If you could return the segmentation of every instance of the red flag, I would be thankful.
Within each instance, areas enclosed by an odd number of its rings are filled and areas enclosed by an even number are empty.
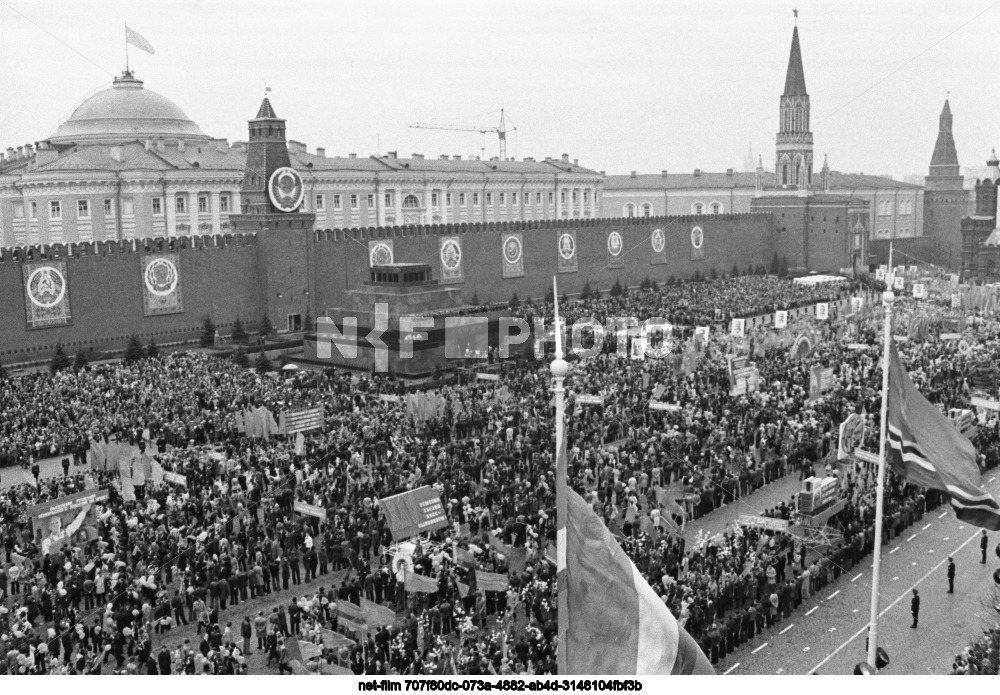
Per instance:
[[[1000,504],[991,494],[983,492],[979,487],[981,478],[975,448],[915,387],[901,364],[893,341],[890,345],[890,367],[887,442],[889,446],[888,461],[909,483],[947,493],[958,518],[973,525],[1000,531]]]
[[[567,671],[572,674],[714,674],[714,670],[695,642],[678,623],[667,607],[645,580],[588,504],[572,490],[567,490],[568,515],[566,564],[568,600]]]

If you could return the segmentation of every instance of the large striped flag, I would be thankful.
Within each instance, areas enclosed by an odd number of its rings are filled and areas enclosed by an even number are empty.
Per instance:
[[[572,490],[566,490],[568,511],[566,569],[568,599],[567,674],[656,674],[667,675],[714,674],[714,669],[693,639],[678,623],[667,607],[645,580],[590,506]]]
[[[1000,505],[991,494],[983,492],[979,486],[981,477],[974,447],[941,412],[919,393],[902,366],[894,342],[890,346],[890,365],[887,442],[889,446],[888,460],[895,470],[909,483],[947,493],[958,518],[973,525],[1000,531]]]

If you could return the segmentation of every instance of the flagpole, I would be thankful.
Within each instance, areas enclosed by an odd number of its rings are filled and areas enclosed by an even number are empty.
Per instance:
[[[564,359],[562,333],[559,316],[557,278],[553,276],[553,291],[556,356],[549,367],[553,378],[553,390],[555,402],[556,470],[555,482],[556,498],[557,611],[557,632],[558,636],[557,657],[557,673],[567,674],[568,592],[566,572],[567,542],[567,497],[566,493],[567,479],[567,466],[564,436],[564,422],[565,394],[564,381],[569,365]]]
[[[874,542],[873,573],[868,650],[868,663],[875,670],[878,644],[879,591],[883,519],[884,492],[886,469],[886,456],[890,350],[892,337],[892,308],[895,298],[891,288],[883,293],[884,321],[884,331],[883,368],[879,460],[877,476],[876,507]],[[890,245],[890,263],[891,261],[891,243]]]
[[[125,42],[126,64],[126,73],[130,72],[129,71],[129,66],[128,43],[128,33],[127,21],[125,24]]]

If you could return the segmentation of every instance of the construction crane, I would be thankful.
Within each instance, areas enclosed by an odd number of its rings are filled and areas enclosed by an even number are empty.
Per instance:
[[[499,157],[501,161],[506,160],[506,138],[508,130],[506,129],[504,110],[501,108],[499,125],[495,127],[484,127],[468,126],[449,124],[439,124],[417,123],[411,125],[410,128],[442,130],[487,133],[497,133],[499,140]],[[510,131],[516,131],[517,127],[513,127]]]

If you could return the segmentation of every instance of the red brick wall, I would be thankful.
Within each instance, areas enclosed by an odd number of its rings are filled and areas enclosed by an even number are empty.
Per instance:
[[[30,330],[26,329],[22,271],[22,265],[11,258],[10,250],[0,250],[0,295],[8,299],[0,305],[0,361],[6,364],[37,359],[50,355],[58,341],[62,341],[67,352],[71,354],[91,348],[103,350],[123,347],[134,332],[146,343],[153,338],[159,344],[197,337],[205,314],[223,329],[232,324],[238,314],[246,321],[255,323],[263,313],[257,295],[256,249],[253,238],[225,236],[177,240],[183,297],[184,313],[144,317],[140,258],[144,251],[141,241],[136,252],[130,241],[72,245],[74,252],[85,246],[88,255],[67,255],[67,247],[52,248],[67,264],[72,320],[68,326]],[[209,248],[198,248],[207,243]]]
[[[328,307],[345,306],[344,293],[367,279],[369,237],[393,236],[396,262],[431,262],[435,278],[439,277],[438,238],[442,235],[461,235],[465,281],[460,286],[465,302],[477,293],[479,301],[506,301],[516,292],[521,299],[545,296],[557,271],[557,239],[563,230],[576,229],[579,272],[559,274],[559,292],[579,293],[588,280],[593,288],[609,289],[617,279],[627,286],[637,286],[647,277],[658,282],[712,273],[728,274],[735,263],[744,272],[748,265],[769,265],[773,251],[771,214],[718,215],[713,216],[472,225],[449,225],[371,230],[318,231],[315,242],[307,243],[313,232],[282,231],[264,243],[254,237],[235,235],[175,239],[180,265],[184,313],[150,317],[143,316],[140,256],[156,242],[107,242],[51,247],[49,253],[66,259],[73,321],[70,326],[31,330],[26,329],[21,263],[13,260],[10,250],[0,249],[0,320],[0,361],[7,364],[47,358],[60,340],[70,354],[89,348],[103,350],[123,348],[133,332],[143,340],[164,343],[197,338],[206,314],[225,332],[239,314],[251,330],[266,309],[278,330],[286,328],[285,313],[304,313],[310,305],[314,316],[323,315]],[[504,229],[523,232],[525,277],[502,279],[500,243]],[[624,268],[608,269],[607,236],[613,229],[621,232],[624,242]],[[656,227],[665,231],[665,265],[652,265],[650,235]],[[704,231],[704,259],[692,261],[690,234],[695,225]]]
[[[440,277],[439,236],[461,235],[465,282],[459,285],[464,299],[469,302],[475,292],[481,302],[508,300],[516,292],[521,299],[543,297],[551,286],[553,275],[558,275],[560,292],[579,293],[588,281],[594,288],[609,289],[617,279],[627,286],[637,286],[647,277],[658,282],[692,277],[696,271],[708,276],[713,268],[720,274],[728,274],[735,263],[742,272],[748,265],[769,265],[772,256],[771,215],[765,214],[665,218],[600,220],[477,225],[441,225],[425,227],[319,231],[314,254],[317,316],[330,307],[345,306],[344,292],[367,279],[369,238],[392,237],[396,262],[430,262],[436,279]],[[522,232],[525,277],[503,279],[501,261],[501,240],[505,230]],[[563,230],[576,230],[579,272],[558,274],[557,240]],[[623,234],[624,268],[608,268],[607,236],[613,229]],[[650,235],[656,227],[665,231],[665,265],[652,265]],[[690,234],[693,226],[700,226],[704,233],[704,260],[692,260]]]

